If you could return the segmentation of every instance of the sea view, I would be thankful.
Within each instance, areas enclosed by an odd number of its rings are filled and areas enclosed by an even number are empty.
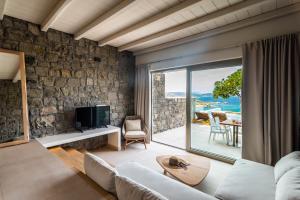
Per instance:
[[[216,99],[214,99],[212,93],[208,93],[202,94],[197,92],[193,92],[192,95],[196,100],[196,111],[211,111],[215,110],[218,111],[222,111],[236,113],[240,113],[241,109],[241,107],[240,98],[236,96],[232,96],[227,99],[220,98]],[[167,92],[167,97],[185,97],[185,93],[181,92],[169,92],[168,94]]]

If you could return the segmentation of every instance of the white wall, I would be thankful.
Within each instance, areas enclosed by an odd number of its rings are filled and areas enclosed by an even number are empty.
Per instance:
[[[212,62],[225,60],[232,59],[241,58],[242,56],[242,51],[241,47],[232,47],[234,48],[230,48],[207,52],[180,57],[175,58],[171,59],[168,59],[156,62],[150,64],[151,68],[151,70],[156,70],[163,69],[180,67],[189,65],[193,65]]]
[[[198,64],[233,58],[239,58],[242,54],[240,45],[244,43],[272,37],[284,34],[300,32],[300,11],[289,15],[246,27],[207,38],[176,46],[136,56],[136,65],[151,63],[151,69],[160,69],[172,67],[177,67],[189,65]]]

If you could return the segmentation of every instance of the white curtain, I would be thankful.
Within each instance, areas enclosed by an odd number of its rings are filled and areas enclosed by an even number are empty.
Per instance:
[[[141,66],[136,66],[135,75],[135,93],[134,98],[135,96],[134,106],[135,110],[135,114],[141,117],[144,123],[145,128],[147,132],[147,140],[148,144],[150,142],[151,134],[150,112],[151,112],[150,105],[150,80],[149,75],[150,77],[149,70],[149,66],[147,65],[139,65]]]

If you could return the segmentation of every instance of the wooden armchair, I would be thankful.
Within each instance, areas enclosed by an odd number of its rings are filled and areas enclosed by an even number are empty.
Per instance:
[[[145,147],[145,149],[147,149],[146,142],[147,130],[146,132],[144,124],[142,120],[139,116],[126,116],[122,128],[122,133],[125,139],[125,144],[124,149],[126,150],[127,145],[134,143],[143,143]],[[134,120],[140,120],[139,124],[138,125],[138,121],[132,121]],[[126,126],[131,126],[129,127]]]

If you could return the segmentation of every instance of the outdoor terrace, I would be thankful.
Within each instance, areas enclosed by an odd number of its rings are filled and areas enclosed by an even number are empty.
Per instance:
[[[233,147],[232,144],[227,145],[225,138],[221,135],[216,136],[214,141],[212,136],[209,142],[210,126],[208,125],[202,125],[193,123],[191,127],[191,145],[193,149],[203,150],[209,152],[229,157],[236,159],[241,158],[241,146],[242,136],[243,135],[239,134],[239,142],[238,147]],[[185,126],[182,127],[170,129],[166,131],[158,133],[152,135],[152,140],[158,142],[166,144],[185,149],[186,147],[186,134]]]

